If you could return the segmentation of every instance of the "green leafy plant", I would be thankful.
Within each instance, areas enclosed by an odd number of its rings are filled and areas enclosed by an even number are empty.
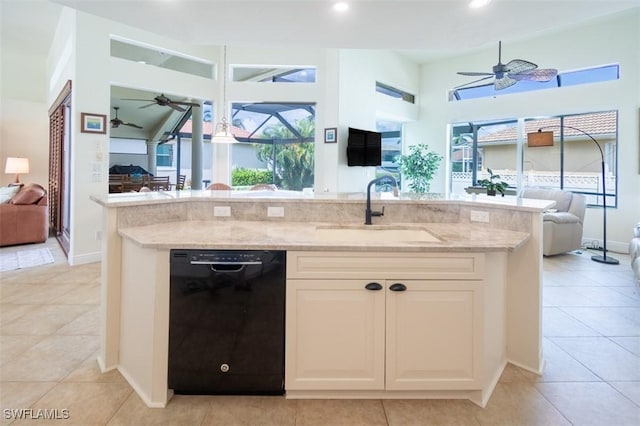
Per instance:
[[[487,195],[495,196],[497,192],[500,192],[503,197],[506,189],[508,187],[508,183],[499,180],[501,175],[494,174],[490,168],[486,168],[490,176],[486,179],[478,180],[477,184],[482,187],[485,187],[487,191]]]
[[[430,150],[427,144],[417,144],[409,147],[409,154],[400,156],[398,161],[401,173],[410,180],[409,187],[410,190],[417,193],[425,193],[429,191],[430,187],[430,183],[436,172],[443,157]]]
[[[262,170],[242,168],[234,168],[232,171],[232,186],[249,186],[261,183],[271,183],[272,177],[272,172],[267,170]]]

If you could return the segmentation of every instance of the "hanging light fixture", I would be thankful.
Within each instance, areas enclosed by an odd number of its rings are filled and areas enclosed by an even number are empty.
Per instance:
[[[221,122],[217,123],[215,128],[213,137],[211,139],[211,143],[222,144],[238,143],[239,141],[231,134],[231,124],[227,122],[226,113],[226,93],[227,71],[227,48],[225,44],[224,49],[223,88],[223,101],[221,105],[222,111],[223,112]]]

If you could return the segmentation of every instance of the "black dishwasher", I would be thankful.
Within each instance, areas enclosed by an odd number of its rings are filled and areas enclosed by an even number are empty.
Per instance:
[[[285,269],[286,251],[192,250],[172,249],[170,253],[170,306],[169,329],[168,386],[179,394],[280,395],[284,393],[284,355]]]

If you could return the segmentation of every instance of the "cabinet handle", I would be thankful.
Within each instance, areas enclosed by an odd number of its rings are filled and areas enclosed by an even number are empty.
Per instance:
[[[375,291],[380,290],[384,287],[380,284],[375,282],[371,282],[371,283],[366,284],[365,289]]]
[[[407,289],[407,288],[404,284],[400,283],[396,283],[394,284],[393,284],[388,288],[392,291],[406,291]]]

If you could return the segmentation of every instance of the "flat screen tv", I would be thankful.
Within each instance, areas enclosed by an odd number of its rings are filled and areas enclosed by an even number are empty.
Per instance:
[[[353,128],[348,128],[348,137],[347,154],[348,166],[377,166],[381,165],[381,133]]]

